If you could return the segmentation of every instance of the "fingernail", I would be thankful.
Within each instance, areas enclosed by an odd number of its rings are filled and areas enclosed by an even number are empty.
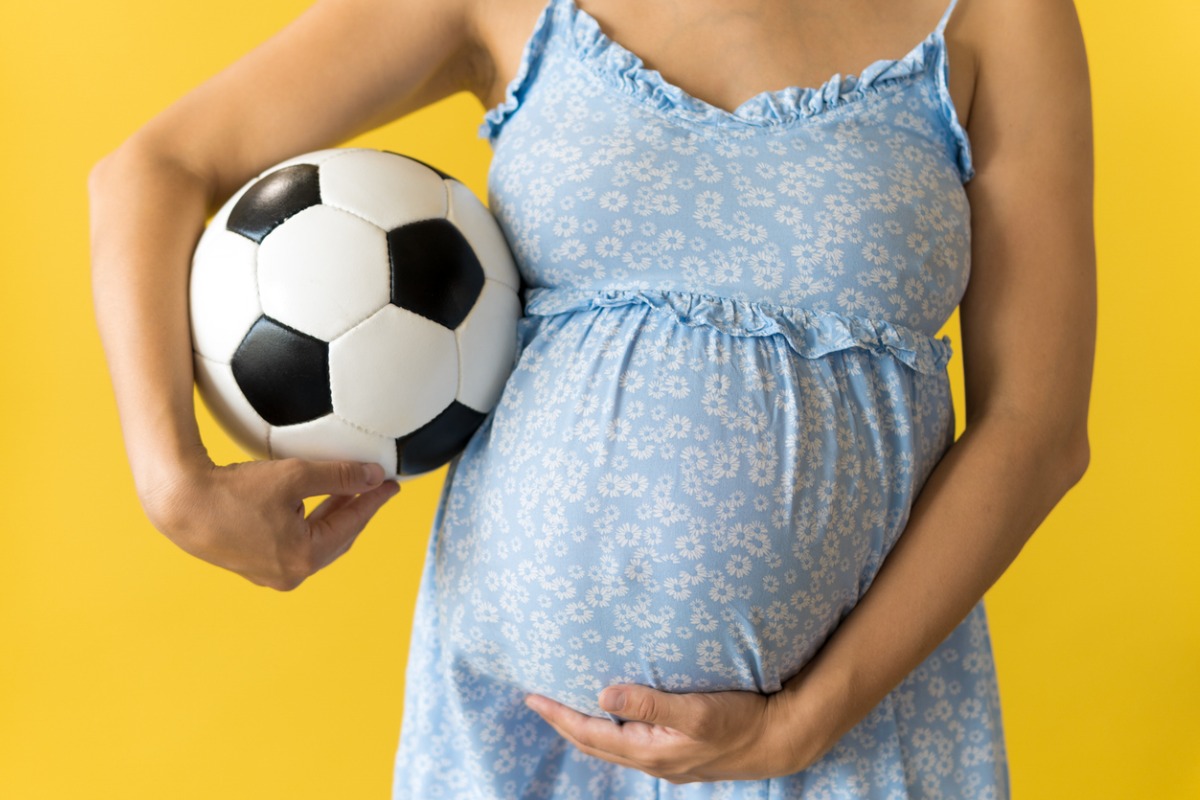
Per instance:
[[[602,707],[606,710],[615,712],[623,709],[626,698],[626,693],[618,689],[608,688],[601,694],[600,701]]]
[[[524,699],[524,703],[527,707],[536,712],[539,711],[539,703],[534,695],[526,695]]]
[[[383,481],[384,473],[383,469],[380,465],[373,463],[363,465],[362,475],[365,482],[371,485],[375,485]]]

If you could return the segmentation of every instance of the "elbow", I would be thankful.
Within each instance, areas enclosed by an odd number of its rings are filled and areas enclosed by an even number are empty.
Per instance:
[[[198,204],[205,214],[213,207],[214,187],[211,177],[197,171],[172,154],[132,138],[102,157],[91,166],[87,176],[87,182],[93,274],[106,262],[115,263],[113,258],[97,257],[98,253],[111,253],[112,231],[127,225],[149,203],[158,198],[172,198],[191,208]]]
[[[1010,415],[996,428],[995,435],[1022,456],[1021,461],[1036,470],[1047,491],[1057,492],[1057,497],[1063,496],[1082,480],[1090,464],[1091,456],[1090,442],[1086,434],[1086,422],[1075,425],[1065,425],[1057,422],[1041,421],[1031,423],[1027,417],[1016,421]]]
[[[976,420],[967,420],[967,431],[977,426],[995,438],[997,446],[1019,456],[1024,469],[1033,468],[1048,492],[1058,492],[1057,497],[1061,497],[1082,480],[1090,464],[1091,453],[1086,416],[1081,415],[1067,420],[1062,416],[1040,417],[1034,414],[1005,411]]]
[[[1063,449],[1065,464],[1065,469],[1069,480],[1068,489],[1080,482],[1089,467],[1091,456],[1087,416],[1086,411],[1077,416],[1075,423],[1067,429],[1071,432],[1065,438],[1065,445]]]
[[[102,195],[125,179],[130,170],[148,159],[144,148],[139,146],[136,139],[131,137],[103,156],[91,166],[87,178],[87,187],[89,195],[93,198]]]
[[[103,230],[107,227],[104,222],[105,208],[110,204],[108,200],[119,180],[118,175],[120,168],[117,164],[118,151],[113,151],[96,162],[91,168],[87,177],[87,187],[90,223],[90,248],[92,255],[91,264],[93,283],[96,279],[100,261],[96,256],[100,246]]]
[[[107,198],[120,191],[122,184],[128,181],[131,173],[138,165],[138,154],[130,152],[127,145],[123,145],[105,155],[92,165],[87,177],[87,191],[93,216],[99,207],[105,203]]]
[[[1071,488],[1081,481],[1085,474],[1090,463],[1090,445],[1088,439],[1085,437],[1074,441],[1062,449],[1061,453],[1064,465],[1063,469],[1067,480],[1067,489]]]
[[[197,168],[183,159],[179,154],[135,135],[95,162],[89,171],[87,179],[87,190],[93,203],[121,189],[132,180],[139,180],[148,175],[160,176],[173,182],[198,186],[211,201],[215,187],[212,174]]]
[[[87,188],[89,196],[93,199],[103,192],[110,181],[114,170],[114,164],[118,151],[113,151],[103,157],[92,166],[87,177]]]
[[[1079,414],[1067,420],[1062,417],[1054,417],[1038,420],[1029,432],[1034,447],[1040,451],[1040,458],[1049,473],[1048,480],[1058,485],[1063,495],[1082,480],[1090,464],[1091,452],[1086,414]]]
[[[109,153],[94,164],[88,173],[87,184],[90,225],[90,240],[92,277],[95,282],[104,260],[96,255],[103,250],[107,231],[112,228],[112,220],[115,213],[114,209],[121,204],[122,186],[128,180],[129,168],[128,157],[119,149]]]

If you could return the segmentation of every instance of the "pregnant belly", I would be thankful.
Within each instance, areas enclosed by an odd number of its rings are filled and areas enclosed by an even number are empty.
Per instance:
[[[811,657],[864,592],[906,520],[915,489],[926,470],[913,456],[921,450],[910,408],[913,376],[905,366],[853,348],[815,359],[801,358],[779,337],[738,337],[707,327],[686,326],[656,308],[623,308],[546,318],[528,332],[520,361],[493,416],[468,447],[453,472],[437,547],[437,594],[444,641],[456,670],[482,674],[556,699],[588,714],[604,715],[595,700],[605,685],[633,682],[673,691],[750,690],[773,693]]]

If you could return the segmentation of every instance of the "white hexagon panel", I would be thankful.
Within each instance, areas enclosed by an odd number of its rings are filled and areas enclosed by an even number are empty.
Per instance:
[[[349,213],[323,205],[315,205],[297,213],[282,223],[263,240],[258,253],[258,283],[263,312],[289,327],[329,342],[365,319],[389,301],[390,271],[387,241],[383,230]]]
[[[347,152],[322,164],[319,173],[320,194],[324,204],[343,209],[368,220],[385,231],[419,220],[445,218],[447,209],[446,190],[441,177],[432,169],[414,160],[375,150],[360,149]]]
[[[330,383],[334,413],[358,426],[387,437],[404,436],[431,421],[455,399],[458,381],[458,358],[454,332],[417,314],[390,305],[330,344]]]
[[[380,464],[388,475],[396,474],[397,451],[394,440],[363,431],[335,415],[331,414],[309,422],[274,429],[270,438],[271,456],[275,458],[298,457],[321,460],[349,459]]]

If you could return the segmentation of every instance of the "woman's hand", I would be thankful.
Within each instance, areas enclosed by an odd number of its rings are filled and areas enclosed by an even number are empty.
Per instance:
[[[600,695],[600,707],[628,721],[620,723],[583,714],[540,695],[527,695],[526,704],[584,753],[621,765],[634,768],[674,783],[764,779],[799,772],[816,759],[817,745],[804,739],[801,726],[785,712],[783,692],[770,695],[740,691],[675,694],[637,685],[607,687]]]
[[[194,556],[234,572],[255,583],[282,591],[290,590],[346,552],[372,516],[399,488],[395,481],[384,481],[384,471],[379,465],[337,461],[324,462],[290,459],[215,466],[206,459],[149,492],[142,499],[148,514],[156,526],[176,544]],[[321,495],[330,496],[305,517],[304,498]]]

